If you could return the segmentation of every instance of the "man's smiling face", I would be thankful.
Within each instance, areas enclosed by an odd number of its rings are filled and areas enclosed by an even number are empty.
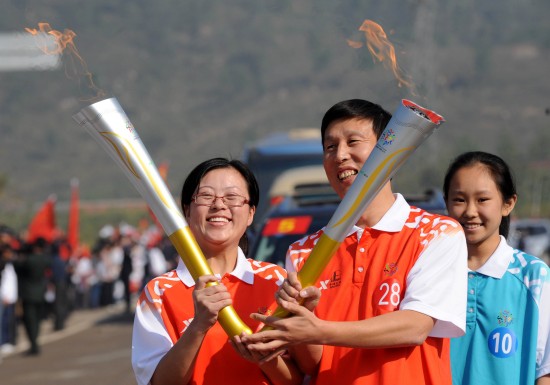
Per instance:
[[[335,121],[328,126],[324,135],[324,146],[323,150],[324,154],[323,163],[329,182],[338,195],[343,198],[355,179],[357,174],[374,148],[377,142],[377,138],[371,120],[353,118],[349,119],[343,119]]]

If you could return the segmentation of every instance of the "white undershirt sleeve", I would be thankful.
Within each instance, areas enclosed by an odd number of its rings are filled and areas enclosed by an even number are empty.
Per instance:
[[[167,332],[159,311],[150,301],[150,296],[149,299],[138,303],[135,313],[132,340],[132,365],[138,385],[148,385],[158,364],[164,355],[170,350],[173,345],[170,337]],[[147,286],[143,292],[148,295]]]
[[[429,335],[433,337],[449,338],[458,337],[465,333],[467,298],[467,248],[464,234],[461,230],[450,234],[443,233],[430,241],[407,276],[407,287],[405,295],[400,305],[400,310],[414,310],[430,316],[436,319],[434,327]]]

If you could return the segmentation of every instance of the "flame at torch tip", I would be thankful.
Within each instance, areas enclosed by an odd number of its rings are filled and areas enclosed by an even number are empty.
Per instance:
[[[49,23],[38,23],[39,29],[25,28],[27,32],[35,36],[39,35],[41,33],[50,35],[55,38],[57,48],[53,51],[46,47],[41,48],[44,53],[49,54],[61,54],[68,48],[76,53],[79,58],[76,48],[74,45],[73,41],[77,34],[73,31],[66,28],[64,32],[57,31],[52,29]]]
[[[377,60],[390,68],[397,80],[399,87],[404,86],[408,88],[414,96],[416,95],[414,83],[410,80],[408,80],[409,77],[402,71],[398,64],[394,46],[389,40],[385,32],[381,26],[375,22],[367,19],[363,23],[359,29],[365,33],[367,47],[372,56]],[[347,42],[350,47],[358,49],[364,46],[362,42],[353,41],[348,39]]]
[[[73,40],[77,36],[75,32],[67,28],[62,32],[52,29],[49,23],[42,22],[38,24],[38,29],[28,28],[24,29],[32,35],[37,37],[41,34],[46,34],[54,37],[56,48],[52,50],[44,45],[38,47],[46,54],[52,55],[63,54],[70,60],[70,65],[65,64],[65,71],[66,75],[69,79],[80,78],[84,78],[88,88],[95,92],[95,96],[82,101],[91,101],[95,99],[101,99],[107,95],[104,91],[96,86],[93,80],[93,74],[89,71],[86,63],[79,53]]]

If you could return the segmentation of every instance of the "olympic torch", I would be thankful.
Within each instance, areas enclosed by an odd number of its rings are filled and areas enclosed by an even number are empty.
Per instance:
[[[74,115],[73,119],[89,133],[122,169],[127,177],[145,200],[157,218],[188,269],[196,281],[200,276],[213,274],[185,219],[177,207],[173,198],[142,142],[137,132],[116,99],[109,98],[90,105]],[[220,311],[218,318],[221,325],[230,338],[243,332],[251,334],[250,328],[241,320],[232,306],[227,306]]]
[[[433,132],[444,121],[443,117],[408,100],[403,99],[401,104],[394,113],[373,150],[357,175],[352,185],[337,208],[305,263],[298,273],[298,278],[303,287],[311,286],[315,284],[326,266],[340,245],[356,223],[366,208],[382,188],[392,177],[400,167],[410,156]],[[273,315],[282,318],[289,316],[287,311],[279,307],[275,311]]]

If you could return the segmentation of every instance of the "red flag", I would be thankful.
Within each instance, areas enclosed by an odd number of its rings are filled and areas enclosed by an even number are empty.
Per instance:
[[[71,196],[69,209],[69,213],[67,233],[67,242],[70,247],[73,251],[77,250],[79,243],[79,180],[75,178],[71,180]]]
[[[39,238],[43,238],[49,242],[52,242],[56,234],[55,213],[55,209],[56,195],[50,195],[31,221],[28,228],[27,242],[31,243],[35,241]]]
[[[159,174],[164,181],[166,182],[168,172],[169,164],[168,162],[163,162],[158,166],[158,170]]]

